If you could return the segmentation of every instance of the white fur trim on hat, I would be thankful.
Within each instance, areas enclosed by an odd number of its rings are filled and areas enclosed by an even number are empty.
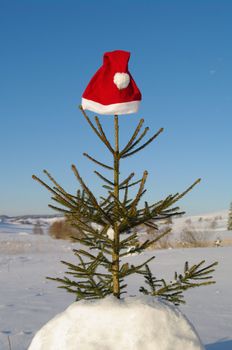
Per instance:
[[[86,109],[97,113],[109,115],[115,115],[128,114],[135,113],[137,112],[139,107],[140,101],[136,101],[120,103],[105,105],[98,103],[94,101],[83,98],[82,99],[82,107],[84,110]]]
[[[119,73],[119,72],[114,75],[114,79],[113,80],[118,89],[121,90],[127,88],[128,84],[129,86],[130,81],[130,77],[128,73]]]

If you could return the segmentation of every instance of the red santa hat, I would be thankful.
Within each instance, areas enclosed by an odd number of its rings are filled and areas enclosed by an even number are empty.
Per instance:
[[[82,97],[82,108],[98,113],[103,114],[115,115],[135,113],[137,112],[141,98],[141,94],[136,84],[128,70],[128,63],[130,56],[130,52],[129,52],[119,50],[105,53],[103,57],[103,64],[90,81]]]

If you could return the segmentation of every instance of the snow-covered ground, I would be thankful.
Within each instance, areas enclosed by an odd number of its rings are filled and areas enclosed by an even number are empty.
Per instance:
[[[0,293],[0,350],[10,350],[9,341],[13,350],[23,350],[27,349],[35,333],[41,326],[55,315],[63,310],[74,301],[74,296],[57,287],[57,283],[46,280],[45,276],[63,276],[64,267],[59,260],[76,261],[71,251],[75,244],[65,241],[59,241],[46,236],[33,235],[26,232],[12,233],[0,231],[0,280],[1,284]],[[143,261],[150,256],[155,255],[156,259],[150,263],[151,268],[157,277],[163,277],[172,280],[174,271],[182,272],[184,263],[187,259],[191,263],[196,263],[203,259],[210,263],[216,260],[219,264],[214,275],[217,282],[215,285],[193,289],[185,293],[187,304],[180,308],[195,327],[205,345],[207,350],[232,350],[232,304],[231,300],[232,280],[232,246],[224,246],[217,248],[207,248],[173,249],[149,251],[142,255],[130,257],[131,261]],[[226,232],[226,221],[227,213],[213,214],[213,218],[218,215],[218,225],[212,229],[215,235],[219,233],[224,237],[232,236],[232,232]],[[206,225],[207,220],[199,220],[200,218],[209,219],[212,215],[196,217],[181,218],[174,222],[174,228],[180,230],[189,218],[199,226],[203,221]],[[128,295],[138,295],[138,290],[142,282],[137,275],[128,279]]]

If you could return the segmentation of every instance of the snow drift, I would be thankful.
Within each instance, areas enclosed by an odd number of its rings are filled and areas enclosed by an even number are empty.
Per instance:
[[[127,298],[124,300],[118,300],[113,297],[109,297],[96,301],[81,301],[71,304],[63,313],[59,314],[51,320],[37,332],[28,350],[126,350],[204,350],[198,336],[192,326],[178,309],[166,303],[158,301],[151,297],[131,298]]]

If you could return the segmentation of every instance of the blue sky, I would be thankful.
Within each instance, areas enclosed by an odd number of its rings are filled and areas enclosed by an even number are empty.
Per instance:
[[[149,172],[147,201],[155,201],[171,193],[182,191],[199,176],[203,181],[179,203],[181,208],[191,214],[215,211],[227,208],[232,200],[232,164],[231,160],[232,140],[232,23],[231,19],[232,2],[223,0],[175,1],[128,1],[58,1],[45,0],[35,1],[0,1],[0,107],[1,129],[0,146],[1,153],[0,190],[0,214],[14,215],[35,213],[51,213],[47,206],[49,202],[49,194],[30,178],[33,173],[43,177],[42,171],[45,167],[70,191],[75,191],[77,184],[70,168],[71,163],[75,163],[93,191],[98,194],[102,193],[100,183],[93,174],[95,166],[81,155],[85,151],[103,161],[109,157],[89,128],[78,109],[82,93],[93,74],[101,66],[103,52],[119,49],[131,51],[130,70],[143,95],[143,100],[138,114],[120,117],[121,144],[125,143],[140,117],[145,118],[145,123],[153,132],[164,126],[165,130],[153,144],[123,165],[124,173],[135,170],[138,175],[146,168]],[[110,135],[113,125],[111,117],[101,116],[102,123]]]

